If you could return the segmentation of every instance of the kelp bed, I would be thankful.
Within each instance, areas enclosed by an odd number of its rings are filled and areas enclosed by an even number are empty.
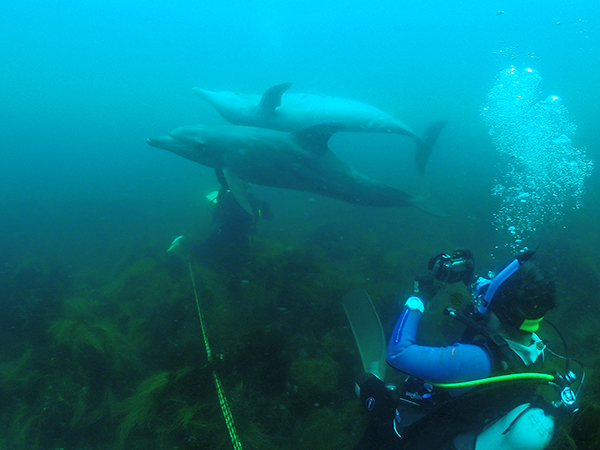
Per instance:
[[[70,275],[58,265],[38,260],[23,261],[19,266],[2,266],[2,298],[0,305],[0,448],[36,450],[81,449],[232,449],[214,387],[213,371],[221,381],[244,449],[351,449],[361,436],[368,418],[353,394],[353,378],[361,369],[360,359],[339,300],[354,288],[367,288],[386,325],[397,313],[397,299],[410,285],[413,267],[402,266],[412,252],[398,254],[338,239],[327,233],[310,238],[302,247],[290,248],[266,239],[254,239],[248,261],[238,270],[212,266],[198,259],[189,259],[185,250],[178,254],[144,251],[117,263],[110,277],[83,270]],[[577,356],[587,359],[589,373],[583,410],[559,432],[553,448],[591,449],[600,446],[600,384],[595,353],[598,342],[592,321],[579,323]],[[190,276],[191,266],[214,359],[208,362]]]

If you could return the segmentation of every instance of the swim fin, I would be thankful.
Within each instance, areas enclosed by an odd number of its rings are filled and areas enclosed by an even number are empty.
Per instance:
[[[343,297],[342,302],[346,315],[350,323],[360,354],[363,366],[365,372],[372,373],[380,379],[384,380],[386,365],[386,342],[380,320],[370,299],[367,293],[364,289],[359,289],[348,293]]]

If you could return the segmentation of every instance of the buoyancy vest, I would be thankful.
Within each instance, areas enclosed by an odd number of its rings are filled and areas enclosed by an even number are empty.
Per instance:
[[[510,345],[508,340],[499,334],[490,334],[482,333],[482,328],[479,328],[477,334],[473,335],[472,330],[466,329],[461,343],[467,343],[481,346],[486,349],[491,356],[492,360],[492,375],[497,375],[509,373],[540,372],[543,368],[544,358],[542,352],[532,363],[527,364]],[[531,345],[543,345],[542,340],[536,337]]]
[[[463,432],[480,431],[487,424],[503,416],[515,406],[535,400],[537,386],[527,382],[505,382],[476,388],[457,396],[443,395],[438,387],[433,389],[432,396],[438,400],[434,406],[423,410],[424,416],[404,430],[405,443],[410,442],[410,450],[433,448]],[[487,333],[483,327],[477,327],[477,332],[467,328],[461,342],[482,346],[490,354],[492,361],[492,376],[514,373],[540,372],[543,364],[543,357],[539,357],[528,366],[519,355],[509,346],[509,342],[499,334]]]

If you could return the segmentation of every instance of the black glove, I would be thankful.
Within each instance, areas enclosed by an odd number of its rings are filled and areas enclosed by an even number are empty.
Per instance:
[[[439,289],[439,286],[431,270],[430,270],[417,275],[414,280],[413,287],[413,291],[415,296],[420,298],[424,302],[428,301],[435,296]]]

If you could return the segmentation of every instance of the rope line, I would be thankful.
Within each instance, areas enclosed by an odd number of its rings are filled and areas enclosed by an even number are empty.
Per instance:
[[[242,450],[242,445],[236,430],[233,417],[231,413],[227,399],[225,395],[223,387],[217,375],[216,370],[212,370],[212,375],[221,409],[229,434],[234,450]],[[193,289],[203,338],[206,350],[208,363],[210,363],[213,359],[201,310],[199,298],[197,292],[194,275],[191,263],[188,262]]]

